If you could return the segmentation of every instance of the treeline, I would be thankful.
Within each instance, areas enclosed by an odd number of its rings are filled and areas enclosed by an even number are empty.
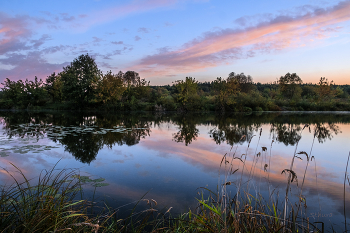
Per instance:
[[[96,63],[92,57],[87,54],[77,57],[69,66],[63,67],[63,71],[57,74],[53,73],[44,81],[35,77],[34,81],[24,80],[12,81],[7,78],[4,82],[0,96],[0,109],[85,109],[133,111],[137,110],[154,111],[216,111],[225,112],[276,111],[286,110],[295,111],[307,111],[350,110],[350,85],[336,85],[322,76],[318,84],[304,84],[301,78],[295,73],[288,73],[275,82],[266,84],[254,83],[252,77],[243,73],[237,74],[233,72],[229,74],[227,78],[218,78],[214,81],[201,83],[190,77],[176,81],[172,85],[160,86],[150,86],[146,79],[141,79],[138,73],[134,71],[120,72],[115,74],[110,71],[104,74],[99,70]]]

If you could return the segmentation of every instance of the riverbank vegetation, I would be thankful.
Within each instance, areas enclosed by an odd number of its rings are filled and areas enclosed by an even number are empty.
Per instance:
[[[92,57],[87,54],[77,57],[69,66],[63,67],[63,71],[57,74],[53,73],[44,80],[35,77],[34,81],[26,80],[11,81],[8,77],[2,84],[3,86],[0,93],[0,109],[53,109],[62,110],[79,109],[132,111],[136,110],[153,111],[208,111],[231,112],[270,111],[323,111],[350,110],[350,85],[337,85],[322,76],[317,84],[303,83],[302,79],[295,73],[288,73],[283,75],[276,81],[264,84],[253,82],[252,76],[232,72],[225,78],[219,77],[212,81],[202,83],[191,77],[187,77],[183,80],[174,81],[173,85],[157,86],[152,86],[135,71],[119,71],[116,75],[110,71],[104,74],[99,70],[95,61]]]

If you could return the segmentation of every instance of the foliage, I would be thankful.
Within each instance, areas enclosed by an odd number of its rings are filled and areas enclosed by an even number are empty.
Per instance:
[[[123,74],[121,71],[116,75],[109,71],[109,72],[104,75],[103,75],[102,79],[98,84],[97,91],[98,97],[98,102],[102,102],[104,104],[115,104],[121,99],[122,95],[126,89],[124,85],[123,84]]]
[[[288,99],[296,99],[300,98],[302,90],[300,86],[302,83],[302,81],[300,77],[295,73],[289,74],[291,73],[287,73],[285,76],[281,76],[279,80],[279,86],[280,92],[282,96]]]
[[[0,232],[13,232],[17,233],[42,232],[44,233],[55,232],[142,232],[148,228],[160,229],[167,224],[160,219],[156,221],[151,219],[156,211],[153,198],[151,201],[144,199],[137,201],[130,214],[125,219],[117,219],[116,215],[118,209],[114,210],[107,206],[97,213],[92,215],[93,205],[95,200],[89,201],[83,199],[83,191],[82,187],[89,182],[96,188],[107,186],[109,183],[99,183],[105,180],[103,178],[92,180],[87,176],[81,176],[73,170],[64,169],[57,172],[55,167],[47,171],[42,171],[36,184],[32,185],[32,180],[27,178],[21,170],[12,164],[20,175],[23,181],[15,178],[12,174],[5,170],[14,180],[14,184],[7,187],[3,187],[0,191]],[[138,213],[134,213],[136,206],[140,201],[148,201],[150,208]]]
[[[35,77],[34,82],[32,81],[25,80],[25,83],[21,80],[15,81],[11,81],[7,77],[2,85],[4,86],[2,89],[3,94],[3,98],[5,101],[5,108],[19,107],[20,108],[29,108],[32,106],[39,106],[44,104],[46,100],[46,90],[44,89],[44,85],[42,80]]]
[[[335,93],[332,89],[333,81],[329,82],[325,77],[321,77],[319,83],[318,83],[319,85],[317,89],[318,99],[320,101],[324,101],[326,99],[332,99],[330,98],[334,97]]]
[[[216,96],[215,100],[217,108],[222,111],[226,110],[230,110],[232,106],[235,102],[234,98],[237,93],[239,89],[239,84],[236,79],[231,78],[227,78],[227,80],[224,80],[220,77],[215,80],[213,84],[214,89],[214,93]]]
[[[62,89],[63,85],[60,74],[57,74],[56,76],[55,72],[49,76],[47,77],[45,86],[48,93],[51,97],[52,98],[52,102],[61,102],[63,97]]]
[[[123,80],[125,84],[126,84],[128,89],[132,86],[136,86],[139,82],[140,84],[140,77],[138,73],[134,71],[128,71],[124,74],[123,75]]]
[[[92,57],[87,54],[86,55],[82,55],[75,59],[73,61],[71,64],[63,68],[63,70],[60,74],[63,84],[63,90],[64,98],[75,103],[80,104],[80,106],[84,106],[94,99],[96,92],[98,83],[102,76],[102,72],[98,69],[97,65]]]
[[[242,92],[247,93],[253,90],[254,85],[253,84],[253,80],[251,76],[250,75],[246,76],[244,73],[238,74],[233,73],[235,72],[231,72],[228,77],[227,79],[228,83],[230,81],[234,81],[238,86],[239,91]]]
[[[177,80],[174,85],[176,89],[176,100],[184,110],[189,110],[195,108],[195,105],[199,98],[197,91],[198,87],[198,83],[195,79],[195,78],[190,77],[186,77],[185,81],[181,80]]]

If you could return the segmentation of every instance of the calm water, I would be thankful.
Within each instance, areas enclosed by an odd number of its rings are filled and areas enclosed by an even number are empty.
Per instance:
[[[244,115],[187,114],[121,114],[56,112],[42,113],[14,112],[0,112],[1,125],[0,142],[0,165],[11,172],[15,170],[10,163],[16,164],[28,177],[37,177],[41,170],[51,168],[59,161],[57,168],[72,168],[79,169],[80,173],[92,179],[105,178],[99,184],[96,192],[99,199],[106,201],[115,208],[138,200],[147,193],[146,198],[157,200],[159,209],[173,207],[172,214],[188,211],[196,207],[196,199],[203,186],[214,191],[222,184],[223,173],[219,171],[220,163],[226,152],[228,161],[232,163],[233,170],[240,169],[228,179],[237,183],[242,175],[249,183],[245,182],[243,186],[255,196],[258,192],[268,199],[268,192],[273,190],[283,200],[287,184],[287,175],[280,172],[289,168],[295,152],[305,151],[312,158],[309,162],[302,194],[306,201],[307,206],[305,215],[312,221],[322,220],[329,226],[330,221],[340,229],[344,228],[344,179],[347,159],[350,149],[350,113],[271,113]],[[305,154],[301,154],[295,159],[293,170],[297,175],[298,183],[293,182],[290,199],[293,203],[300,192],[307,161]],[[84,186],[84,194],[90,199],[97,183],[89,183]],[[350,184],[346,180],[346,196],[347,216],[350,217]],[[13,180],[1,169],[0,174],[0,184],[10,184]],[[246,158],[245,169],[242,174],[242,161],[232,157]],[[227,186],[229,192],[235,193],[235,185]],[[127,205],[126,210],[133,207]],[[266,152],[261,147],[266,147]]]

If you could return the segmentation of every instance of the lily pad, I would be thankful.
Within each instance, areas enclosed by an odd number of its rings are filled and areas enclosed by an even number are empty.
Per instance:
[[[93,180],[91,181],[96,183],[97,182],[102,182],[106,179],[102,178],[100,178],[98,179]]]
[[[96,183],[92,185],[95,187],[100,187],[107,186],[110,184],[106,183]]]
[[[5,152],[0,152],[0,156],[2,157],[6,157],[10,155]]]

